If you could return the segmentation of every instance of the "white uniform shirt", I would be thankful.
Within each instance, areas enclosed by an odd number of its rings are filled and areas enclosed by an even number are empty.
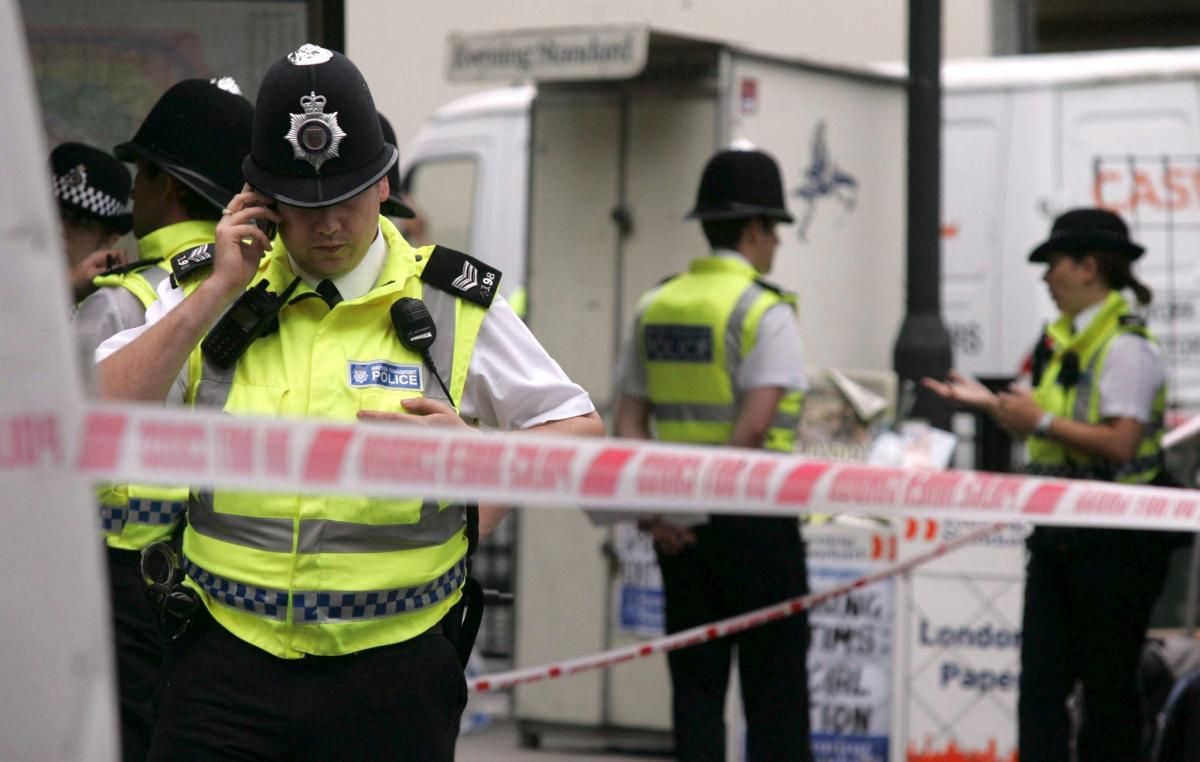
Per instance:
[[[460,405],[460,414],[466,420],[478,420],[486,428],[524,429],[548,422],[587,414],[595,409],[587,393],[569,379],[502,297],[497,296],[483,319],[472,356]],[[106,340],[96,351],[96,362],[101,361],[135,339],[183,301],[184,290],[172,287],[168,278],[158,286],[159,300],[147,310],[145,324],[119,333]],[[386,258],[386,248],[382,235],[378,235],[362,261],[352,272],[333,280],[345,300],[351,300],[368,292],[377,280]],[[181,402],[186,388],[188,375],[186,366],[177,378],[168,401]],[[296,273],[312,287],[320,281],[295,268]]]
[[[1136,334],[1120,333],[1112,340],[1099,382],[1099,413],[1102,419],[1117,418],[1132,418],[1144,424],[1150,422],[1154,400],[1159,389],[1165,381],[1165,366],[1160,346]],[[1105,302],[1100,302],[1077,313],[1073,322],[1079,331],[1085,329],[1097,316]]]
[[[761,388],[808,389],[802,357],[802,344],[797,317],[791,304],[779,303],[766,310],[761,317],[755,348],[740,362],[733,380],[735,395],[739,397],[751,390]],[[618,377],[620,392],[644,399],[648,398],[645,367],[638,353],[636,330],[624,343],[619,363]],[[735,259],[750,264],[739,252],[717,249],[713,255]]]

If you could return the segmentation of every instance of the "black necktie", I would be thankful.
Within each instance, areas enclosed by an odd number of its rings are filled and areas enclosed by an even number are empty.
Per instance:
[[[324,279],[318,283],[315,289],[316,293],[321,296],[331,309],[343,300],[342,296],[335,285],[328,279]]]

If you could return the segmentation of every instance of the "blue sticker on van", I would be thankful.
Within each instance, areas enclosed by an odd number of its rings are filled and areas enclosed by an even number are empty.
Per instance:
[[[413,364],[400,364],[382,360],[373,361],[350,361],[348,365],[348,383],[351,388],[378,388],[419,391],[423,390],[422,366]]]

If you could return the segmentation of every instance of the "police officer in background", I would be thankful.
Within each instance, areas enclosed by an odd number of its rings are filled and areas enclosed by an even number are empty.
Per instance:
[[[1161,350],[1121,292],[1131,290],[1142,307],[1149,304],[1153,294],[1131,271],[1144,248],[1130,239],[1127,226],[1116,213],[1095,207],[1070,210],[1055,219],[1049,238],[1030,253],[1028,261],[1046,266],[1043,279],[1061,314],[1040,336],[1033,355],[1033,390],[1017,387],[996,395],[974,380],[953,372],[948,382],[926,379],[924,384],[945,398],[989,413],[1009,434],[1028,442],[1027,474],[1139,484],[1156,483],[1163,475],[1162,438],[1166,405],[1166,372]],[[1024,597],[1018,710],[1020,762],[1065,762],[1073,756],[1067,701],[1078,683],[1082,684],[1082,720],[1074,747],[1078,760],[1124,762],[1138,759],[1142,728],[1137,670],[1150,613],[1165,581],[1172,533],[1133,530],[1039,526],[1031,533]]]
[[[760,278],[770,271],[777,244],[776,225],[794,221],[785,208],[781,175],[774,159],[760,151],[721,151],[706,164],[691,218],[700,220],[712,253],[693,260],[687,271],[668,280],[641,297],[632,337],[623,354],[616,431],[622,437],[649,439],[652,425],[658,440],[792,451],[805,382],[794,297]],[[807,618],[802,614],[712,642],[672,652],[668,657],[673,689],[673,722],[677,753],[681,760],[724,760],[725,749],[724,709],[733,642],[737,643],[749,760],[810,760],[806,654],[809,640]],[[653,534],[664,586],[667,632],[677,632],[808,592],[804,551],[797,518],[765,518],[713,515],[706,522],[683,526],[662,518],[642,523]]]
[[[466,418],[491,427],[595,435],[603,430],[587,394],[567,378],[497,294],[500,273],[486,263],[440,247],[411,248],[381,212],[397,150],[383,139],[373,99],[359,70],[340,53],[307,44],[273,64],[258,91],[251,152],[242,166],[249,185],[230,201],[213,245],[210,270],[175,270],[180,289],[163,283],[145,326],[115,335],[97,351],[104,396],[161,401],[178,387],[186,404],[208,406],[233,415],[299,416],[464,427]],[[161,711],[150,759],[452,759],[466,688],[456,637],[471,525],[464,507],[449,501],[348,496],[243,494],[218,490],[191,494],[183,547],[186,589],[201,604],[165,659]],[[505,513],[498,507],[481,506],[477,533],[483,538]],[[256,223],[279,223],[275,246]],[[430,320],[437,332],[431,347],[421,347]]]
[[[132,229],[137,241],[137,260],[102,276],[93,283],[99,290],[80,306],[76,317],[79,328],[94,333],[96,345],[115,333],[142,324],[146,308],[156,300],[155,287],[170,275],[170,257],[214,240],[219,213],[242,186],[240,163],[249,149],[253,109],[230,77],[213,80],[187,79],[169,88],[154,105],[131,140],[115,147],[116,157],[137,167],[132,189]]]
[[[421,246],[428,242],[423,239],[424,222],[413,207],[410,199],[401,193],[400,165],[398,160],[387,173],[389,188],[389,196],[381,206],[381,213],[391,218],[408,243],[414,246]],[[381,130],[385,141],[393,145],[397,145],[395,132],[388,119],[380,112],[379,117]]]
[[[158,99],[131,140],[114,148],[117,157],[138,166],[132,187],[131,228],[137,239],[137,261],[108,271],[94,279],[95,292],[80,304],[74,316],[74,328],[81,341],[93,349],[115,333],[144,324],[146,311],[158,299],[156,288],[170,277],[169,258],[215,240],[219,212],[242,186],[240,163],[249,148],[254,109],[228,78],[220,80],[189,79],[172,86]],[[153,730],[152,697],[165,646],[157,613],[148,604],[140,564],[140,551],[149,544],[172,537],[186,504],[187,490],[137,485],[112,485],[100,488],[101,525],[105,537],[112,598],[124,760],[145,760]]]
[[[110,267],[124,264],[124,252],[113,248],[119,238],[131,229],[132,223],[128,209],[131,181],[129,173],[122,163],[103,151],[80,143],[69,142],[58,145],[50,154],[52,190],[58,203],[71,289],[75,303],[80,302],[95,290],[92,279]]]

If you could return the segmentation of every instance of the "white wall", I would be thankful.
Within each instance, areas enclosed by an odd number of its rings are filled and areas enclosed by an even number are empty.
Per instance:
[[[779,55],[840,63],[903,60],[906,55],[907,0],[741,0],[735,3],[724,0],[444,0],[433,2],[411,0],[346,0],[346,45],[348,55],[359,65],[370,83],[379,108],[392,121],[401,147],[408,142],[423,119],[447,100],[501,83],[451,84],[445,80],[446,40],[450,31],[473,32],[535,27],[614,23],[647,23],[658,29],[731,41],[743,47]],[[991,0],[943,0],[945,24],[945,53],[947,57],[989,56],[992,35]]]

